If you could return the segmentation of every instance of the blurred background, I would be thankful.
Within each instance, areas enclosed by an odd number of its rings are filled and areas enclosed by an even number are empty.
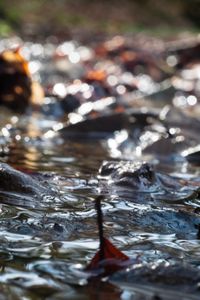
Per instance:
[[[95,32],[112,34],[119,33],[129,33],[142,32],[163,36],[170,35],[186,31],[198,32],[200,25],[200,0],[112,0],[103,0],[99,1],[95,0],[28,0],[0,0],[0,36],[6,36],[16,32],[24,37],[29,36],[46,36],[55,35],[65,37],[71,34],[86,32],[91,33]]]

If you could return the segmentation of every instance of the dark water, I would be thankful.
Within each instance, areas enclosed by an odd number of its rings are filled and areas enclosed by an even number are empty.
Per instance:
[[[127,299],[199,299],[199,267],[200,255],[199,246],[200,206],[199,191],[200,179],[198,163],[189,163],[181,153],[194,146],[198,146],[198,124],[193,120],[193,128],[189,133],[180,125],[175,124],[180,116],[175,107],[165,120],[165,125],[156,122],[143,130],[139,129],[131,136],[125,131],[105,139],[69,139],[59,134],[49,137],[48,132],[62,123],[62,114],[55,105],[48,113],[43,112],[51,106],[44,105],[43,111],[30,113],[22,116],[11,113],[1,108],[0,160],[44,183],[54,193],[42,194],[39,200],[30,195],[0,190],[0,197],[0,293],[0,299]],[[89,262],[98,248],[98,234],[94,201],[98,194],[104,194],[103,206],[105,235],[133,261],[129,270],[113,275],[108,281],[97,279],[88,282],[86,273],[82,270]],[[160,173],[165,175],[157,175],[160,180],[146,189],[144,184],[136,190],[126,182],[121,185],[119,177],[107,178],[98,172],[104,160],[118,162],[123,160],[121,167],[126,165],[126,161],[137,162],[147,161],[153,164],[155,174]],[[69,73],[63,75],[61,71],[55,74],[54,66],[49,65],[49,58],[56,47],[49,43],[44,47],[39,44],[27,44],[24,51],[37,70],[34,75],[40,76],[41,83],[48,85],[48,81],[63,82],[63,76],[78,77],[83,67],[78,60],[73,67],[69,66]],[[178,128],[184,132],[162,145],[162,141],[164,126],[172,128],[172,132]],[[163,92],[156,97],[161,100],[153,103],[154,108],[161,110],[161,103],[168,104],[163,98]],[[159,269],[158,276],[152,279],[148,272]],[[72,43],[68,48],[72,54],[77,45]],[[198,112],[192,111],[191,118],[198,117]],[[145,104],[149,103],[152,109],[152,100],[147,98]],[[156,286],[159,277],[163,286]],[[72,55],[71,59],[74,63],[78,57]],[[173,270],[168,271],[168,266],[175,266]],[[148,84],[153,89],[153,82]],[[166,269],[166,276],[161,273]],[[128,99],[128,93],[123,96]],[[126,172],[131,171],[126,166]],[[117,78],[110,78],[111,82]],[[157,140],[161,142],[156,145]],[[190,108],[189,103],[186,109]]]

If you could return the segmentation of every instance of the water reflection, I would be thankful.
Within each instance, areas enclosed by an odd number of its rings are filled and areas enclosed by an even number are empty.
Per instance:
[[[44,85],[46,95],[38,111],[27,111],[26,115],[19,116],[2,109],[0,123],[0,160],[29,175],[49,191],[54,193],[40,193],[39,199],[25,193],[0,189],[0,239],[1,243],[0,256],[1,273],[0,284],[3,299],[34,299],[110,299],[156,299],[155,289],[144,295],[140,287],[133,288],[122,282],[136,262],[140,267],[175,264],[183,261],[199,270],[199,228],[200,224],[199,207],[199,169],[195,162],[199,162],[199,120],[192,117],[198,116],[198,91],[199,71],[198,67],[182,70],[172,77],[163,57],[157,57],[165,71],[161,71],[156,60],[150,56],[144,57],[135,47],[125,46],[125,38],[116,37],[104,43],[95,50],[72,41],[68,41],[58,45],[53,44],[25,43],[21,50],[30,62],[30,70],[34,78]],[[101,280],[89,280],[84,268],[93,256],[99,246],[94,200],[99,193],[105,196],[102,206],[105,222],[105,235],[111,239],[113,243],[134,260],[129,270],[123,270],[115,285]],[[125,171],[125,177],[120,173],[118,177],[105,178],[98,172],[104,160],[117,162],[121,161],[120,172]],[[151,182],[150,173],[142,173],[137,176],[132,165],[135,161],[140,167],[144,166],[143,161],[151,162],[154,167],[154,174],[159,180]],[[62,134],[69,124],[73,127],[81,121],[85,121],[85,134],[81,130],[75,138]],[[166,62],[170,68],[175,68],[178,62],[176,54],[167,55]],[[0,42],[0,48],[22,42],[18,39]],[[99,135],[92,135],[95,128],[87,124],[87,118],[93,118]],[[123,125],[116,129],[110,117],[114,111],[115,120]],[[110,134],[101,134],[106,127]]]

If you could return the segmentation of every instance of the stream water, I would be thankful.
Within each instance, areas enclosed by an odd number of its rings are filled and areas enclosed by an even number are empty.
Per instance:
[[[25,114],[17,114],[2,107],[0,114],[0,163],[6,163],[37,180],[54,193],[42,194],[39,200],[29,194],[6,190],[2,186],[0,192],[0,299],[21,299],[25,300],[54,299],[120,299],[124,300],[155,299],[199,299],[200,269],[200,243],[199,238],[200,214],[200,200],[199,196],[200,176],[198,149],[199,143],[199,107],[198,103],[199,89],[195,88],[189,93],[171,85],[172,81],[184,80],[197,85],[199,78],[191,65],[190,70],[195,78],[185,79],[183,73],[178,73],[177,78],[170,76],[170,87],[161,86],[163,71],[155,75],[156,67],[146,62],[148,66],[144,71],[140,65],[135,72],[125,71],[118,59],[119,53],[98,60],[94,55],[92,47],[81,46],[72,41],[59,45],[48,42],[44,45],[37,43],[23,43],[23,53],[29,61],[32,74],[48,90],[54,91],[54,96],[64,97],[68,93],[78,96],[81,104],[88,102],[93,103],[101,98],[110,97],[117,98],[121,106],[127,101],[131,106],[125,109],[131,114],[131,127],[113,130],[104,136],[96,134],[80,137],[81,128],[76,136],[67,136],[58,130],[64,127],[66,120],[85,116],[74,109],[70,116],[62,110],[57,98],[48,96],[37,111],[29,108]],[[94,200],[99,193],[105,197],[102,203],[105,235],[133,261],[130,267],[115,274],[109,278],[88,280],[88,276],[83,270],[97,251],[99,245]],[[75,81],[88,69],[109,69],[107,87],[102,88],[98,81],[92,87],[88,84]],[[128,178],[134,181],[135,175],[131,177],[132,163],[142,164],[143,160],[152,165],[158,180],[155,184],[149,184],[143,173],[133,187]],[[102,171],[102,164],[111,161],[115,164],[121,162],[119,170],[124,169],[125,179],[117,175],[109,176]],[[138,116],[133,108],[143,114],[149,112],[156,115],[155,119],[151,115],[144,127],[144,120],[134,123]],[[13,40],[1,41],[1,49],[14,44]],[[169,54],[168,59],[169,64],[173,64],[176,57]],[[195,158],[187,159],[187,154],[193,152],[197,153]],[[62,65],[60,58],[52,60],[54,53],[62,57]],[[108,120],[103,126],[110,128],[112,121]],[[124,57],[132,54],[124,50]],[[93,126],[89,125],[89,132],[93,132]],[[157,275],[150,275],[158,269]],[[138,101],[131,104],[132,98]],[[189,67],[185,67],[185,72],[189,71]],[[185,118],[191,121],[188,125]],[[154,74],[158,79],[153,79]]]

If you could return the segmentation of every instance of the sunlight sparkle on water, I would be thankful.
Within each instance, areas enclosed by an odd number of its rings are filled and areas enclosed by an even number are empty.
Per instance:
[[[71,63],[75,64],[79,62],[80,61],[80,57],[79,53],[75,52],[73,52],[69,55],[69,59]]]
[[[3,127],[2,130],[1,130],[4,137],[9,137],[10,135],[10,134],[7,128],[5,127]]]
[[[191,95],[187,97],[187,103],[192,106],[195,106],[193,105],[197,104],[197,100],[196,96],[192,95]]]
[[[124,85],[121,85],[117,86],[116,91],[119,92],[117,93],[121,95],[125,94],[126,90],[126,87]]]
[[[62,83],[56,83],[53,88],[53,93],[61,97],[65,97],[67,93],[67,91],[65,85]]]
[[[64,43],[59,46],[58,45],[57,52],[59,54],[64,55],[68,55],[74,52],[75,48],[75,44],[72,42],[64,42]]]
[[[71,124],[75,124],[83,120],[83,117],[79,114],[74,113],[70,113],[68,116]]]
[[[31,74],[37,73],[40,69],[42,65],[41,64],[39,61],[31,61],[29,64],[29,70]]]
[[[19,141],[21,140],[21,136],[20,135],[16,135],[15,138],[18,142]]]

